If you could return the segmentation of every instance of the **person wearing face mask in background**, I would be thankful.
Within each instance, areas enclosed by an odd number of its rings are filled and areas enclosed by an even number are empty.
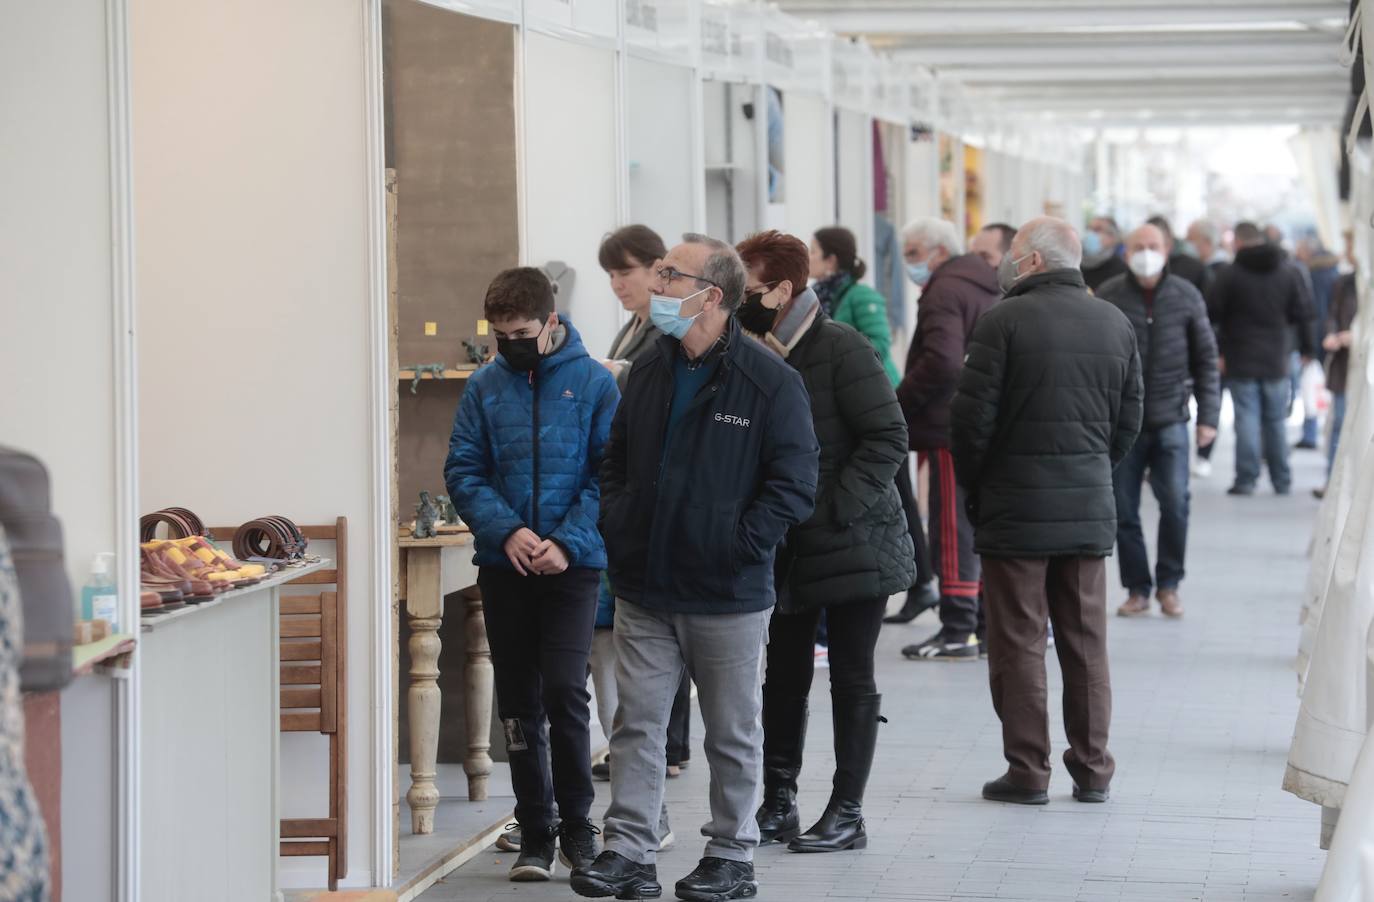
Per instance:
[[[555,313],[552,284],[538,269],[525,267],[502,271],[488,287],[483,310],[497,341],[498,357],[471,376],[458,407],[444,473],[446,487],[464,521],[472,525],[486,630],[491,648],[498,708],[504,728],[521,839],[520,855],[509,873],[512,881],[549,880],[553,873],[556,839],[566,865],[592,861],[596,853],[594,831],[588,815],[594,796],[591,773],[587,671],[601,570],[607,566],[606,549],[597,526],[599,469],[619,396],[613,376],[588,355],[570,320]]]
[[[1164,239],[1166,261],[1170,275],[1183,279],[1191,284],[1201,293],[1205,293],[1211,279],[1211,273],[1195,248],[1185,248],[1175,240],[1174,233],[1168,219],[1160,214],[1151,217],[1145,222],[1160,231]]]
[[[1167,259],[1168,240],[1160,228],[1146,224],[1127,237],[1129,273],[1104,283],[1097,293],[1124,313],[1134,327],[1143,370],[1144,412],[1140,437],[1113,473],[1121,581],[1129,596],[1116,613],[1127,618],[1149,614],[1152,588],[1164,614],[1175,619],[1184,615],[1178,589],[1183,578],[1189,515],[1189,395],[1196,398],[1198,410],[1197,443],[1201,449],[1213,444],[1221,406],[1216,344],[1203,297],[1189,282],[1171,273]],[[1152,578],[1140,517],[1141,487],[1147,475],[1160,509],[1156,567]]]
[[[1082,233],[1082,263],[1080,269],[1089,290],[1095,292],[1099,286],[1110,279],[1123,274],[1127,271],[1127,265],[1120,255],[1121,231],[1115,220],[1108,216],[1096,216],[1090,221],[1089,228]]]
[[[1209,287],[1220,270],[1229,264],[1230,260],[1222,246],[1222,232],[1216,223],[1201,218],[1188,225],[1187,238],[1207,268],[1207,283]],[[1206,446],[1198,447],[1196,457],[1192,469],[1192,476],[1199,478],[1209,478],[1212,473],[1211,456],[1218,443],[1214,442]],[[1224,381],[1222,388],[1224,394]]]
[[[811,518],[790,530],[776,569],[778,600],[770,624],[763,698],[764,752],[764,796],[756,816],[762,841],[789,841],[792,852],[826,852],[862,848],[868,843],[861,807],[878,735],[881,700],[874,677],[874,652],[888,596],[911,585],[915,573],[912,544],[894,477],[907,460],[906,427],[895,394],[871,345],[852,328],[829,319],[805,283],[809,260],[806,244],[794,237],[768,230],[747,239],[737,247],[748,273],[746,300],[737,313],[741,326],[785,358],[803,377],[821,450],[817,508]],[[822,612],[827,622],[836,768],[829,803],[819,821],[803,835],[797,804],[797,780],[801,767],[814,665],[812,650]]]
[[[891,353],[891,333],[880,294],[859,282],[866,270],[865,263],[857,258],[855,237],[849,229],[836,226],[821,229],[814,233],[810,248],[809,276],[823,311],[835,321],[849,325],[869,340],[877,352],[892,386],[896,386],[902,379]],[[915,555],[916,579],[908,591],[902,607],[883,622],[897,624],[907,623],[940,602],[925,532],[909,466],[903,466],[897,472],[896,483],[906,512]]]
[[[650,309],[652,320],[666,333],[633,368],[607,444],[601,475],[601,534],[605,537],[616,600],[614,631],[620,704],[611,740],[611,803],[605,822],[605,851],[592,863],[573,870],[572,890],[588,897],[655,898],[663,892],[655,869],[665,772],[664,739],[673,696],[685,671],[697,686],[712,789],[705,855],[695,870],[676,883],[675,892],[684,901],[744,898],[758,893],[752,861],[759,839],[756,811],[762,760],[760,667],[775,595],[774,555],[789,529],[810,517],[815,506],[819,454],[807,393],[800,375],[776,354],[745,337],[733,313],[743,300],[747,274],[734,248],[718,240],[691,233],[666,255],[657,273]]]
[[[910,446],[929,467],[932,560],[940,583],[939,615],[942,628],[924,641],[902,648],[902,655],[913,660],[978,661],[980,653],[979,627],[980,563],[973,549],[973,532],[965,510],[965,497],[956,484],[949,448],[950,406],[963,365],[968,340],[981,316],[1001,297],[995,270],[978,254],[965,254],[953,223],[924,217],[908,224],[903,231],[904,254],[910,277],[922,290],[918,301],[916,329],[897,394],[908,426]]]
[[[1017,230],[1006,223],[993,223],[983,227],[970,241],[969,252],[981,256],[995,272],[1000,266],[1011,245]]]

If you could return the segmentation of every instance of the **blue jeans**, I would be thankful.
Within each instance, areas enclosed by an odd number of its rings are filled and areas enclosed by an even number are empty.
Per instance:
[[[1329,481],[1334,465],[1334,461],[1340,438],[1346,411],[1346,395],[1342,393],[1332,395],[1331,420],[1331,431],[1328,449],[1328,464],[1327,477]]]
[[[1235,487],[1253,488],[1258,481],[1261,470],[1261,448],[1275,491],[1287,493],[1291,485],[1291,474],[1289,466],[1286,421],[1292,395],[1290,380],[1284,378],[1274,380],[1240,379],[1228,380],[1227,385],[1232,394],[1237,438],[1235,461]]]
[[[1113,476],[1118,521],[1117,538],[1122,585],[1132,593],[1148,597],[1154,585],[1161,589],[1176,589],[1183,578],[1190,498],[1189,485],[1189,464],[1190,444],[1187,421],[1157,429],[1143,431],[1132,449],[1116,468]],[[1147,471],[1149,482],[1161,511],[1158,534],[1158,558],[1153,581],[1139,512],[1142,490]]]

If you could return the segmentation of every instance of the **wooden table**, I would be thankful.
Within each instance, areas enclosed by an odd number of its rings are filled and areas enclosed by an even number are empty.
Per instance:
[[[492,769],[489,725],[492,717],[493,675],[480,595],[475,588],[477,577],[470,532],[426,539],[400,538],[401,593],[411,633],[409,641],[410,666],[407,705],[410,737],[411,785],[406,794],[415,834],[432,834],[439,793],[436,782],[441,693],[438,683],[441,643],[438,633],[444,618],[444,596],[463,591],[465,625],[464,696],[468,752],[464,761],[469,800],[479,801],[487,799],[487,782]]]

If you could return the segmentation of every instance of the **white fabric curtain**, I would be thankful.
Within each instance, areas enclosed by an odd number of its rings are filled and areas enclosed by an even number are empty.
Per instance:
[[[1339,160],[1339,138],[1335,129],[1313,127],[1304,129],[1290,138],[1289,146],[1315,212],[1318,234],[1325,247],[1338,253],[1343,250],[1342,233],[1346,227],[1342,214],[1342,205],[1339,198],[1338,174]]]

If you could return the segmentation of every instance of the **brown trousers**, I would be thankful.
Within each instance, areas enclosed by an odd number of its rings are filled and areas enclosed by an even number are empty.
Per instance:
[[[1051,773],[1045,662],[1047,620],[1052,623],[1063,677],[1063,716],[1069,747],[1063,760],[1075,783],[1085,789],[1108,789],[1116,765],[1107,748],[1112,702],[1106,644],[1106,566],[1102,557],[982,558],[991,696],[1002,725],[1004,750],[1010,780],[1021,788],[1047,790]]]

